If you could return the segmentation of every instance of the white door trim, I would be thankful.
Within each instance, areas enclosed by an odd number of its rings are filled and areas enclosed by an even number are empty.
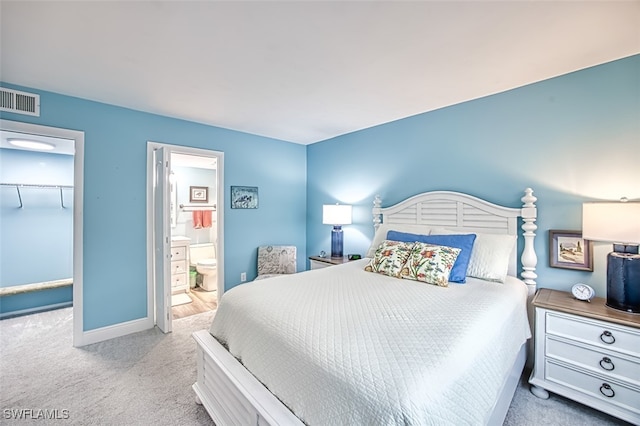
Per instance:
[[[154,254],[152,258],[153,262],[154,302],[154,314],[155,324],[162,332],[167,333],[172,332],[171,285],[171,242],[169,238],[171,234],[171,227],[170,218],[165,212],[171,209],[170,198],[170,190],[169,174],[171,170],[171,153],[163,147],[159,147],[152,150],[154,166],[153,178],[153,195],[152,199],[153,205],[153,232]]]
[[[0,119],[0,129],[9,131],[74,140],[74,184],[73,229],[73,346],[82,346],[86,344],[83,316],[83,207],[84,135],[83,131],[72,130]]]
[[[153,199],[154,149],[165,148],[169,155],[173,153],[217,158],[216,180],[218,189],[216,193],[217,219],[217,233],[218,239],[216,248],[218,280],[217,297],[222,297],[224,290],[224,210],[224,152],[148,141],[147,146],[147,318],[152,324],[156,324],[155,317],[155,303],[154,292],[155,286],[153,268],[155,250],[153,237],[154,231],[153,225],[155,218]],[[169,209],[163,213],[170,215]],[[166,238],[171,236],[163,236]]]

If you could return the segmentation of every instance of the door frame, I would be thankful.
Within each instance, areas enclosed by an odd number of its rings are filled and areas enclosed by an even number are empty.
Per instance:
[[[84,132],[80,131],[0,119],[0,130],[66,139],[74,141],[74,170],[73,235],[73,275],[72,279],[73,303],[72,313],[73,317],[73,346],[77,347],[85,345],[85,338],[83,315],[83,221],[84,143]]]
[[[152,152],[153,160],[153,186],[152,191],[153,213],[152,217],[153,229],[153,273],[152,278],[154,285],[154,314],[155,324],[162,332],[167,333],[172,331],[171,282],[171,241],[167,238],[171,236],[171,224],[169,218],[164,212],[170,209],[170,192],[172,184],[169,179],[171,169],[171,152],[163,146],[154,148]]]
[[[161,219],[156,217],[153,194],[154,190],[154,151],[159,148],[164,148],[170,157],[172,153],[214,158],[217,158],[216,181],[217,189],[216,193],[217,233],[216,253],[218,278],[217,289],[218,300],[224,294],[224,212],[225,208],[224,199],[225,188],[224,183],[224,153],[219,151],[148,141],[147,146],[147,317],[155,326],[157,322],[155,317],[156,309],[154,264],[156,253],[154,245],[154,222]],[[168,206],[163,213],[170,218],[170,210]],[[170,286],[170,275],[165,280],[165,285]],[[169,239],[171,235],[163,235],[163,240]],[[173,319],[170,314],[169,321]],[[169,182],[165,182],[168,187]]]

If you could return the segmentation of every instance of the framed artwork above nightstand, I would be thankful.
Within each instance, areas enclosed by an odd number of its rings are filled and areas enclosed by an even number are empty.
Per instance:
[[[559,230],[549,230],[549,266],[559,268],[587,271],[593,272],[593,242],[589,240],[583,239],[581,231]]]

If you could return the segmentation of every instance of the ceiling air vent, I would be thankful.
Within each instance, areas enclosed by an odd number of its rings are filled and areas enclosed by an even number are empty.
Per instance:
[[[0,111],[4,111],[35,116],[40,116],[40,95],[14,90],[0,87]]]

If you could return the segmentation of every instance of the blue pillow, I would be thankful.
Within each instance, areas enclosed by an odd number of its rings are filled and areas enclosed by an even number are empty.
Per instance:
[[[421,242],[438,245],[452,247],[461,249],[452,269],[449,278],[449,282],[461,283],[465,283],[467,270],[469,263],[472,249],[476,238],[476,234],[452,235],[425,235],[406,233],[391,230],[387,234],[387,240],[406,242]]]

